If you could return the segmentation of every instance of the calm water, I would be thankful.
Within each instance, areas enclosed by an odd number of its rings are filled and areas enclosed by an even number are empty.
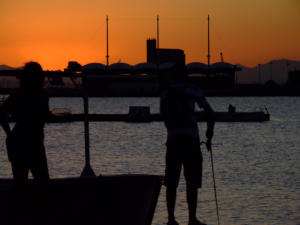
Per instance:
[[[220,210],[221,224],[239,225],[243,224],[260,225],[300,225],[300,140],[299,136],[300,126],[300,97],[276,97],[256,98],[207,98],[216,111],[224,111],[230,103],[237,106],[237,111],[252,111],[266,105],[271,115],[271,121],[262,123],[216,123],[213,145],[215,168]],[[97,174],[126,174],[131,173],[164,174],[164,165],[166,130],[163,124],[158,122],[139,124],[131,124],[119,122],[99,122],[90,124],[92,167]],[[84,145],[83,122],[64,124],[48,124],[45,129],[46,137],[45,141],[51,178],[62,177],[78,176],[84,165]],[[151,107],[151,112],[158,112],[159,98],[90,98],[90,111],[100,113],[127,113],[129,105],[146,105]],[[204,157],[204,169],[203,188],[199,191],[198,212],[198,217],[209,224],[217,224],[216,218],[210,159],[204,146],[202,150]],[[177,220],[182,224],[187,224],[187,207],[185,197],[185,186],[183,178],[178,188],[178,193],[176,209]],[[50,101],[51,108],[58,107],[70,108],[75,114],[83,111],[81,98],[55,98]],[[4,146],[4,133],[0,130],[0,164],[0,177],[11,177],[11,172]],[[165,190],[163,186],[159,199],[154,218],[153,224],[164,224],[167,220],[165,201]],[[199,127],[202,138],[205,131],[205,124],[200,122]]]

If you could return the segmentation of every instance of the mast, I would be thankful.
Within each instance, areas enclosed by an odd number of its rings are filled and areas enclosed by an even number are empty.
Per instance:
[[[210,17],[208,14],[208,53],[207,57],[208,61],[207,64],[209,68],[210,65]]]
[[[258,77],[259,75],[258,80],[258,85],[262,84],[261,83],[261,64],[258,64]]]
[[[83,79],[83,93],[84,113],[84,128],[85,148],[85,165],[83,170],[81,174],[81,177],[94,177],[96,176],[90,164],[90,145],[89,126],[89,112],[88,97],[88,93],[87,78],[85,74],[82,79]]]
[[[106,57],[107,61],[106,59],[106,66],[110,65],[109,64],[109,56],[108,51],[109,53],[108,43],[109,39],[108,41],[108,19],[109,21],[108,16],[107,14],[106,19],[106,41],[107,39],[106,48],[107,52]]]
[[[157,15],[157,50],[159,47],[159,15]]]

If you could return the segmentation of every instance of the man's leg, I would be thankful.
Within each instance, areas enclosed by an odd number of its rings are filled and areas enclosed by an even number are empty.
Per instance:
[[[49,176],[46,156],[43,151],[39,156],[33,156],[30,165],[30,169],[35,181],[34,186],[34,193],[35,193],[33,201],[34,201],[37,207],[37,209],[35,212],[33,224],[41,225],[48,224],[49,216],[51,214],[50,209],[51,211],[49,194],[48,185],[50,180]]]
[[[186,195],[187,193],[187,198],[189,213],[189,225],[207,225],[204,223],[199,221],[196,216],[197,204],[198,193],[198,189],[197,185],[195,185],[187,184]]]
[[[189,221],[194,221],[196,218],[197,200],[198,194],[198,190],[196,186],[192,185],[187,185],[186,192],[187,196],[187,200],[189,212]]]
[[[29,170],[25,163],[19,160],[11,162],[11,163],[13,175],[13,182],[12,189],[10,193],[11,197],[10,196],[10,201],[8,206],[9,210],[9,219],[10,219],[9,223],[13,225],[15,225],[19,223],[23,219],[24,215],[24,209],[25,191],[27,182],[28,172]]]
[[[196,216],[197,202],[198,194],[198,190],[197,186],[193,185],[187,185],[187,191],[186,189],[187,198],[189,213],[189,225],[206,225],[198,220]]]
[[[177,188],[179,181],[181,169],[181,160],[177,149],[178,145],[173,143],[171,144],[167,144],[166,164],[165,177],[166,192],[166,196],[168,215],[168,225],[178,225],[178,224],[175,220],[175,215],[174,215],[176,199],[176,194]]]
[[[184,158],[184,173],[185,175],[187,188],[186,189],[187,200],[189,212],[189,225],[205,225],[205,224],[197,220],[196,214],[197,206],[198,190],[202,185],[202,164],[203,160],[201,152],[199,143],[196,141],[191,140],[191,141],[187,143],[188,148],[190,151],[185,152],[187,153]]]
[[[175,187],[171,187],[171,186],[166,188],[166,196],[167,204],[168,216],[168,220],[169,222],[174,221],[175,221],[174,211],[175,211],[176,196],[176,192],[177,188]]]

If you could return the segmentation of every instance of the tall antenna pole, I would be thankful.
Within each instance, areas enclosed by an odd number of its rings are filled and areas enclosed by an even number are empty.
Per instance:
[[[261,83],[261,64],[258,64],[258,74],[259,76],[258,81],[258,85],[262,84]]]
[[[272,62],[268,63],[270,64],[270,80],[273,81],[273,75],[272,66]]]
[[[109,52],[108,47],[108,40],[109,42],[108,37],[108,14],[106,17],[106,32],[107,36],[106,34],[107,38],[106,36],[107,40],[107,47],[106,45],[107,49],[106,48],[107,52],[106,58],[107,58],[106,62],[106,66],[110,65],[109,64],[109,57],[108,50]]]
[[[157,15],[157,50],[159,47],[159,15]]]
[[[207,63],[209,67],[210,65],[210,17],[208,14],[208,56],[207,54],[208,63]]]
[[[85,147],[85,165],[83,170],[81,174],[81,177],[94,177],[96,176],[90,164],[90,145],[89,126],[89,118],[88,91],[88,84],[86,75],[84,75],[83,78],[83,92],[84,112],[84,127]]]

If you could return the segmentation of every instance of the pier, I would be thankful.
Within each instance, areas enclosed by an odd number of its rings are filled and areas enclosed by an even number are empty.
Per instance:
[[[130,122],[134,123],[157,122],[162,122],[163,120],[159,113],[155,113],[153,114],[138,114],[134,115],[128,114],[89,114],[87,119],[91,122],[103,122],[107,121],[114,122]],[[216,121],[219,122],[262,122],[270,120],[270,115],[266,113],[262,112],[240,112],[235,113],[219,112],[215,112]],[[84,114],[69,114],[71,115],[53,116],[47,121],[50,123],[56,123],[75,122],[84,121]],[[206,122],[205,112],[200,112],[196,114],[198,122]]]

